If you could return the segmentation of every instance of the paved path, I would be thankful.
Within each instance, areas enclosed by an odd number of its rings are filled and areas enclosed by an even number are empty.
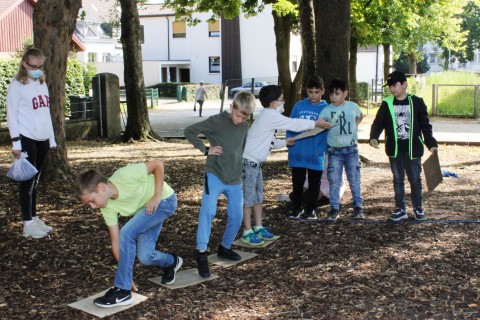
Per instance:
[[[154,130],[162,137],[169,138],[174,137],[183,138],[183,129],[189,125],[203,120],[209,116],[216,114],[220,111],[220,101],[205,101],[201,119],[198,115],[198,104],[196,113],[193,110],[193,102],[179,102],[169,99],[162,99],[158,108],[150,110],[149,114],[151,123]],[[431,118],[431,123],[433,128],[434,136],[439,143],[450,144],[459,144],[480,145],[480,119],[459,119]],[[359,142],[367,142],[369,137],[370,127],[375,115],[374,112],[366,115],[359,128]],[[257,100],[257,104],[254,115],[258,113],[263,108]],[[229,109],[230,101],[226,101],[224,109]]]

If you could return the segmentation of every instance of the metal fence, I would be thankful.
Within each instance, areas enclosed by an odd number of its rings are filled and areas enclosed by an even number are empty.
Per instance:
[[[472,117],[479,118],[479,101],[480,85],[478,84],[467,85],[453,84],[432,84],[432,114],[435,116],[451,116]]]

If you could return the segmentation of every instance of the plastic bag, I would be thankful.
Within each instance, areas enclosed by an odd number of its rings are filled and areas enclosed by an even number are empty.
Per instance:
[[[16,158],[13,163],[7,174],[8,177],[14,180],[19,181],[25,181],[30,179],[36,175],[38,171],[26,158],[28,157],[27,153],[22,152],[19,159]]]

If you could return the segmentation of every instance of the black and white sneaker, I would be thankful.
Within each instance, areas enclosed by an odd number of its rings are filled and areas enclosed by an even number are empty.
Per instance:
[[[302,217],[307,220],[317,220],[317,215],[315,210],[313,209],[305,209]]]
[[[172,265],[169,267],[163,269],[164,271],[161,282],[163,284],[170,284],[174,282],[176,273],[179,270],[183,263],[183,259],[182,258],[175,255],[171,255],[174,257],[174,261]]]
[[[301,206],[294,208],[294,209],[289,217],[289,218],[293,219],[297,219],[302,218],[303,213],[304,215],[304,210],[302,206]]]
[[[106,292],[104,296],[94,299],[94,304],[100,307],[106,308],[110,308],[120,306],[124,306],[132,304],[134,300],[130,290],[124,290],[116,287],[112,287]]]

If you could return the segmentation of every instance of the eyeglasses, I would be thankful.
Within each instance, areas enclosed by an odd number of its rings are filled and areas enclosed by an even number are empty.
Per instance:
[[[32,65],[28,63],[29,62],[25,60],[25,63],[31,68],[35,70],[39,69],[43,69],[45,66],[45,64],[39,66],[35,65]]]

